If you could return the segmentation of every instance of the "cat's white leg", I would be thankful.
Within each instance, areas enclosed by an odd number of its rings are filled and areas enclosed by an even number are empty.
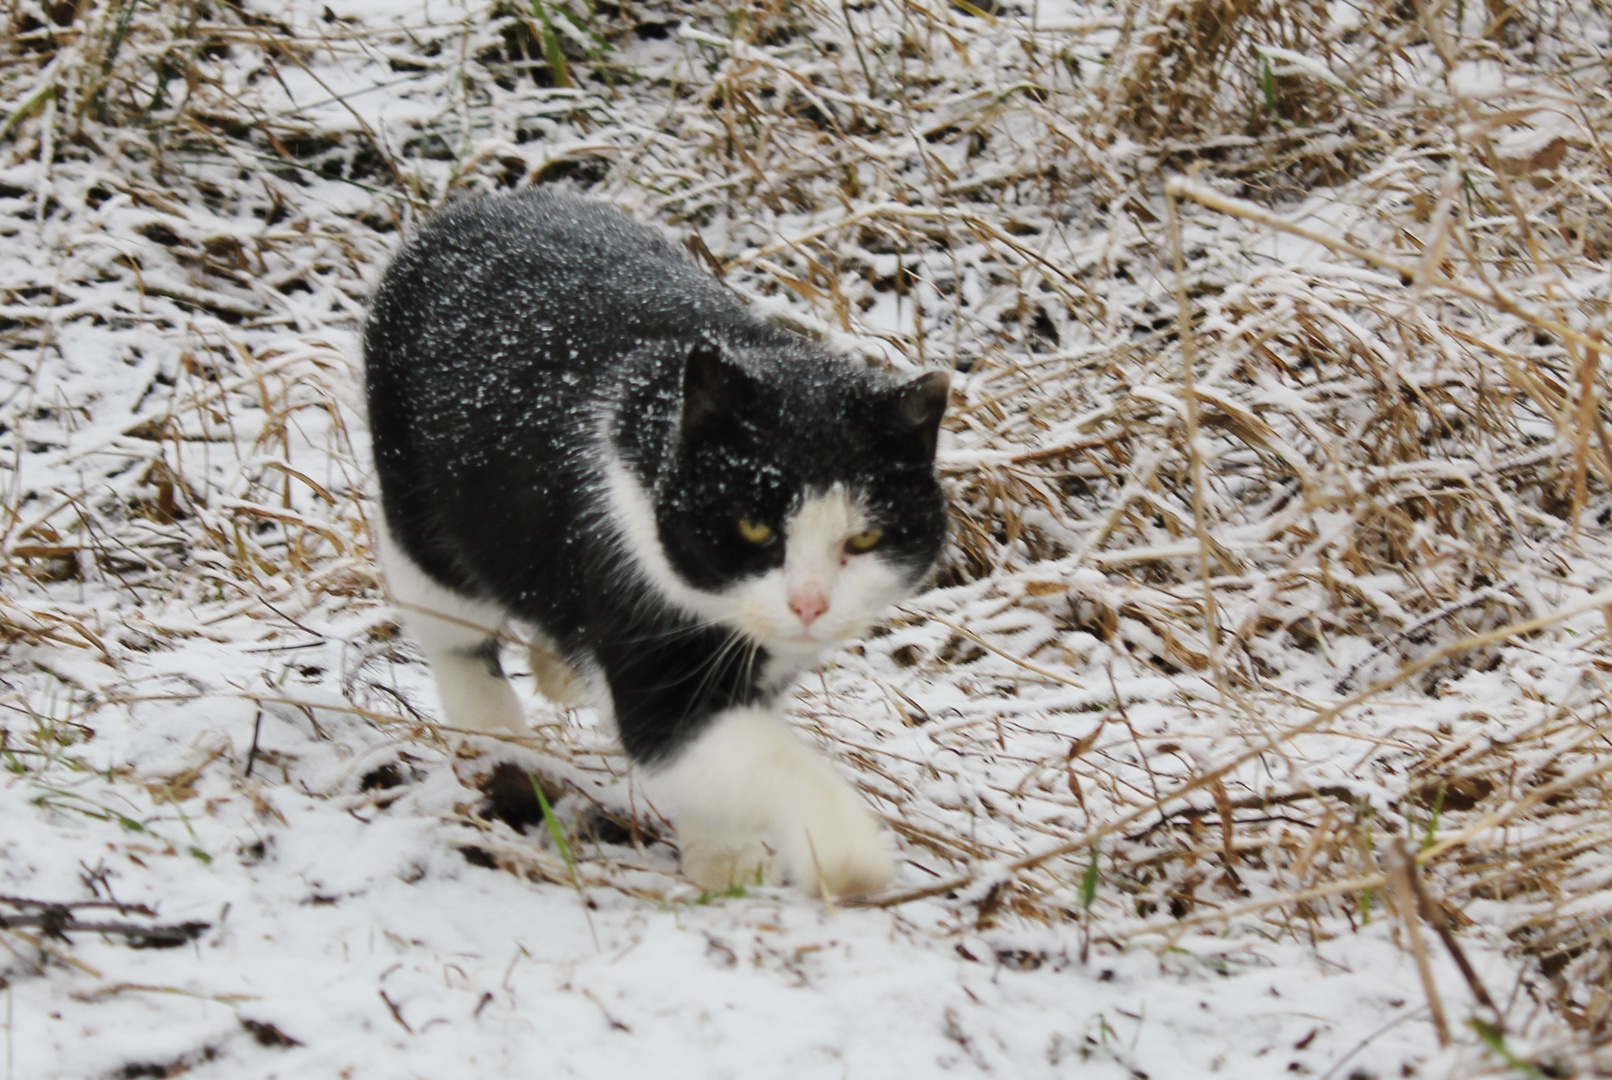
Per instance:
[[[444,720],[449,726],[482,731],[508,730],[518,734],[530,734],[515,693],[500,669],[498,633],[507,616],[497,605],[465,598],[430,579],[385,533],[377,537],[377,550],[400,620],[428,660],[439,694]]]
[[[671,763],[652,771],[653,791],[668,803],[677,827],[685,874],[702,886],[714,890],[777,878],[773,852],[787,878],[809,889],[820,886],[836,896],[862,895],[878,891],[894,880],[894,868],[874,816],[856,792],[771,709],[739,706],[719,714]]]

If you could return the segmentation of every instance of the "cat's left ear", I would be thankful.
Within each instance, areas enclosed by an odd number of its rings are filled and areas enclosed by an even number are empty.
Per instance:
[[[894,396],[893,419],[897,430],[918,440],[925,458],[932,459],[935,453],[940,422],[948,402],[950,379],[948,372],[930,371],[920,375],[898,388]]]

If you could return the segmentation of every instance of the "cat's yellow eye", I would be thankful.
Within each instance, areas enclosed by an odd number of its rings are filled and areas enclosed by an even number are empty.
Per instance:
[[[766,524],[747,518],[740,518],[737,523],[737,528],[741,538],[752,545],[761,546],[767,545],[774,539],[775,535],[773,528]]]
[[[859,554],[865,553],[877,546],[884,536],[880,528],[869,528],[848,538],[845,544],[846,550],[852,553]]]

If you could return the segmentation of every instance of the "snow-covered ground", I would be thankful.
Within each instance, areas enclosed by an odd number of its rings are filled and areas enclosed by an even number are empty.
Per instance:
[[[0,607],[0,1076],[15,1077],[779,1076],[1395,1077],[1594,1072],[1606,1024],[1608,636],[1607,443],[1593,440],[1607,388],[1586,341],[1608,309],[1606,174],[1594,151],[1609,44],[1595,3],[1549,5],[1532,55],[1451,21],[1455,44],[1404,33],[1379,55],[1335,3],[1327,64],[1274,44],[1243,83],[1304,119],[1233,137],[1186,130],[1173,144],[1120,106],[1130,77],[1188,78],[1136,58],[1184,31],[1171,5],[857,5],[587,9],[442,0],[14,6],[0,89],[0,458],[7,567]],[[521,678],[533,739],[468,738],[439,727],[425,669],[393,624],[369,557],[366,445],[356,366],[364,297],[400,232],[452,193],[538,180],[583,186],[695,245],[768,314],[881,362],[960,368],[941,464],[960,511],[942,579],[799,687],[793,713],[889,821],[901,888],[861,907],[781,889],[709,897],[678,876],[674,839],[589,711],[558,710]],[[1184,382],[1164,171],[1191,160],[1306,234],[1186,201],[1181,242],[1195,312],[1193,381]],[[1321,77],[1355,79],[1342,105],[1401,116],[1457,99],[1511,113],[1396,143],[1302,96]],[[1540,229],[1537,273],[1506,264],[1506,176]],[[1434,912],[1407,922],[1394,838],[1408,839]],[[532,784],[554,798],[564,851],[541,822]],[[571,59],[565,86],[543,59],[549,31]],[[1485,301],[1470,264],[1505,275]],[[1473,978],[1433,931],[1446,920]]]

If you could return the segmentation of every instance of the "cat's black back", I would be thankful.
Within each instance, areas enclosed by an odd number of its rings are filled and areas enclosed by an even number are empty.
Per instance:
[[[755,318],[670,243],[602,204],[555,193],[531,191],[459,202],[435,218],[402,248],[377,290],[363,340],[371,429],[386,521],[394,541],[430,578],[464,596],[488,600],[542,628],[575,663],[604,673],[623,741],[634,758],[654,761],[713,710],[761,698],[765,647],[728,628],[702,624],[666,601],[636,567],[605,506],[606,466],[615,460],[652,494],[669,561],[693,587],[718,590],[727,580],[766,570],[767,552],[725,539],[734,514],[780,510],[802,490],[852,482],[887,513],[890,555],[921,577],[936,557],[944,532],[944,508],[932,475],[933,431],[891,433],[888,420],[895,380]],[[723,412],[695,445],[680,440],[689,357],[703,350],[720,356],[729,374],[713,407]]]

